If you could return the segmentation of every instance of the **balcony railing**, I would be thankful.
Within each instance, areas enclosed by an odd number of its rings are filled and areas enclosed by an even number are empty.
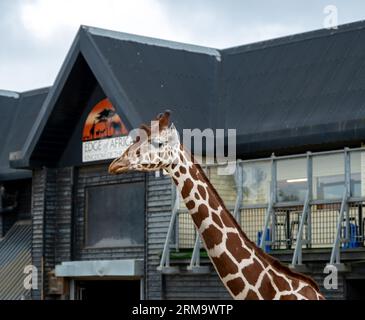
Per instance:
[[[210,166],[205,169],[209,178],[217,188],[228,208],[235,217],[248,237],[268,252],[279,250],[293,250],[293,264],[301,264],[302,249],[321,248],[328,248],[333,251],[330,263],[340,263],[340,251],[364,246],[365,217],[362,210],[365,205],[365,148],[347,149],[343,150],[282,157],[273,156],[268,159],[238,161],[235,175],[228,180],[218,179],[212,173],[218,166]],[[167,257],[171,247],[178,251],[195,248],[194,251],[200,248],[195,228],[184,204],[175,197],[172,219],[170,225],[169,236],[166,240],[164,254],[165,260],[161,259],[161,270],[169,261]],[[195,252],[192,259],[199,259],[199,255]],[[251,184],[249,174],[256,178]],[[221,183],[221,187],[217,186],[214,179]],[[190,265],[196,265],[196,261],[192,260]]]

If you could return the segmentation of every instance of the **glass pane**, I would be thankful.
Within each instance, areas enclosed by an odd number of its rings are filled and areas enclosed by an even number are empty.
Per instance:
[[[244,205],[260,204],[264,204],[268,203],[269,194],[270,190],[271,172],[271,163],[268,161],[261,161],[263,162],[247,163],[243,163],[243,201]]]
[[[344,189],[344,153],[339,154],[318,156],[313,156],[313,195],[315,199],[322,200],[341,199],[343,195]]]
[[[362,197],[365,195],[365,191],[364,184],[361,183],[362,179],[361,180],[362,174],[361,167],[365,165],[365,153],[363,152],[358,151],[356,152],[351,152],[350,155],[351,177],[351,196],[356,197]]]
[[[277,161],[277,202],[304,201],[307,190],[308,189],[307,184],[307,158],[299,158],[297,159],[293,159],[281,160]]]
[[[118,184],[105,186],[89,187],[86,190],[86,237],[85,245],[91,247],[120,247],[134,245],[138,244],[143,246],[144,240],[144,226],[145,198],[144,182]]]
[[[236,193],[237,195],[236,189],[235,180],[233,175],[224,175],[218,174],[218,166],[213,166],[209,168],[207,174],[210,181],[215,188],[225,204],[228,209],[233,209],[235,205],[236,199]]]

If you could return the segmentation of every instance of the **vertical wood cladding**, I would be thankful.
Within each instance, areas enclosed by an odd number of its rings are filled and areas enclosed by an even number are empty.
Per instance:
[[[32,298],[37,300],[42,298],[43,292],[43,261],[44,243],[43,239],[44,235],[44,221],[45,209],[46,187],[46,170],[37,169],[33,171],[32,188],[32,263],[38,270],[38,289],[32,291]]]
[[[169,224],[171,216],[172,206],[172,188],[171,179],[167,176],[155,177],[154,173],[148,174],[147,189],[147,218],[146,225],[147,229],[146,244],[146,249],[147,253],[146,258],[146,279],[147,299],[159,299],[163,298],[162,274],[157,269],[159,264],[164,245]]]

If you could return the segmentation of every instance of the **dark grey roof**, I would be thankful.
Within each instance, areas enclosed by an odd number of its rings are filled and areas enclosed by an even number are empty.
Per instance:
[[[87,91],[98,81],[105,93],[131,128],[149,120],[166,108],[173,110],[173,120],[178,129],[189,128],[232,128],[237,130],[237,146],[240,155],[249,156],[294,148],[323,148],[327,146],[341,146],[358,143],[365,139],[365,21],[340,26],[337,30],[321,30],[228,49],[220,50],[137,36],[90,27],[81,27],[69,52],[53,87],[43,105],[41,112],[23,149],[13,154],[11,164],[15,167],[26,167],[56,163],[67,142],[64,125],[74,126]],[[95,80],[81,81],[76,75],[91,73]]]
[[[27,265],[31,265],[31,249],[32,229],[30,221],[17,221],[2,240],[0,240],[0,300],[17,300],[27,298],[29,298],[29,290],[26,290],[23,285],[25,276],[24,269]]]
[[[270,147],[274,150],[282,147],[340,142],[360,141],[365,138],[365,21],[342,26],[337,30],[322,30],[231,49],[223,50],[223,67],[224,99],[227,109],[224,126],[239,129],[239,142],[247,153],[253,151]]]
[[[31,172],[27,170],[18,170],[10,168],[9,161],[9,154],[11,151],[21,149],[33,125],[45,97],[48,92],[47,88],[18,93],[0,90],[0,108],[1,112],[0,123],[0,181],[14,179],[30,177],[31,176]]]

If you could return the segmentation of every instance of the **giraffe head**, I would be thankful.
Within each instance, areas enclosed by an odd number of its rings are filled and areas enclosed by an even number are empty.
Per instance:
[[[155,171],[163,169],[168,170],[169,168],[178,158],[180,148],[179,135],[174,125],[169,123],[170,111],[167,110],[163,113],[159,114],[155,120],[151,122],[151,126],[143,125],[137,130],[134,133],[133,143],[126,149],[120,157],[115,159],[109,166],[109,172],[116,174],[134,170],[144,172]]]

